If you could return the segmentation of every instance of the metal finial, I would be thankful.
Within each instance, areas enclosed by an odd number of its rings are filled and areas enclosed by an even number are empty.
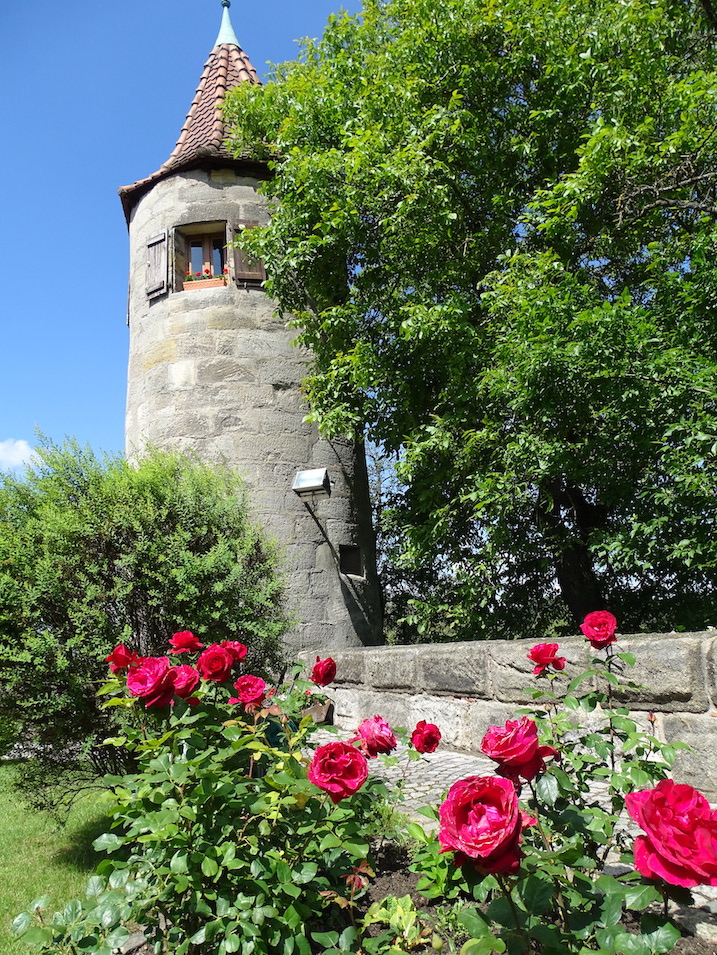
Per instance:
[[[220,0],[223,8],[221,27],[216,41],[215,46],[226,44],[231,44],[240,46],[232,25],[229,12],[230,0]]]

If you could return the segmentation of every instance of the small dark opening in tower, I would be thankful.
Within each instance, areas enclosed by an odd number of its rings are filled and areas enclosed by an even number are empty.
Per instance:
[[[361,548],[356,545],[339,545],[339,557],[340,571],[342,574],[360,577],[364,576]]]

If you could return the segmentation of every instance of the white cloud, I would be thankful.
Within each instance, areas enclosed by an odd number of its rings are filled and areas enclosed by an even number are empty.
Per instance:
[[[31,461],[34,455],[34,450],[27,441],[20,439],[8,439],[4,440],[0,440],[0,469],[5,469],[19,467]]]

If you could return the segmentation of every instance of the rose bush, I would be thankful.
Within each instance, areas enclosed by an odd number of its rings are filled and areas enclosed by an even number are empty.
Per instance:
[[[536,664],[533,671],[534,675],[539,675],[549,667],[559,670],[563,670],[566,664],[566,658],[557,656],[557,652],[560,646],[556,643],[541,643],[534,646],[527,655],[530,660]]]
[[[349,743],[337,741],[317,747],[307,773],[308,780],[328,794],[333,802],[337,803],[356,792],[362,787],[368,776],[368,766],[366,758],[358,749]]]
[[[507,720],[504,727],[494,726],[489,727],[481,743],[481,749],[484,754],[498,763],[498,773],[513,779],[522,778],[529,781],[546,769],[545,758],[559,756],[558,752],[553,746],[539,744],[538,729],[535,721],[527,717],[517,720]]]
[[[392,752],[398,745],[396,737],[390,726],[381,716],[376,715],[362,721],[358,727],[357,734],[353,739],[369,758],[375,758],[381,753],[386,754]]]
[[[523,854],[520,850],[523,829],[535,822],[520,810],[515,787],[511,781],[499,777],[481,776],[470,776],[453,784],[440,808],[439,814],[440,824],[438,839],[444,850],[457,853],[456,864],[460,865],[469,859],[478,871],[486,873],[516,874]]]
[[[631,818],[647,833],[636,838],[634,851],[636,868],[645,877],[688,888],[700,885],[717,886],[717,811],[712,811],[705,797],[689,785],[675,783],[671,780],[662,780],[654,789],[631,793],[626,796],[626,805]]]
[[[235,662],[235,654],[229,649],[218,644],[213,644],[205,649],[200,655],[197,661],[197,668],[204,679],[222,683],[228,680]]]
[[[238,678],[238,679],[233,685],[237,695],[228,700],[229,704],[242,703],[248,712],[255,710],[261,705],[267,693],[268,688],[266,683],[262,678],[251,674],[247,674]]]
[[[182,631],[176,633],[170,638],[169,643],[171,648],[169,653],[178,654],[198,650],[203,648],[204,646],[196,636],[190,631]]]
[[[412,744],[416,751],[422,754],[431,753],[435,752],[441,740],[441,734],[438,725],[421,720],[416,725],[410,737]]]
[[[336,673],[336,662],[330,657],[323,659],[317,656],[316,661],[312,669],[310,680],[320,686],[326,686],[335,680]]]
[[[614,615],[607,611],[595,611],[588,614],[581,625],[581,629],[592,647],[596,649],[602,649],[616,642],[617,621]]]
[[[16,932],[45,955],[109,954],[126,940],[130,921],[146,925],[155,950],[187,955],[396,955],[430,937],[432,930],[410,900],[387,899],[362,915],[355,904],[375,870],[365,831],[382,786],[368,771],[368,756],[382,753],[391,765],[397,734],[380,715],[364,720],[351,742],[333,741],[311,750],[312,719],[301,715],[309,686],[295,666],[289,684],[270,688],[262,677],[245,673],[232,683],[215,679],[222,666],[176,665],[167,657],[149,658],[112,670],[130,657],[121,651],[110,662],[112,676],[101,692],[132,713],[141,706],[137,727],[107,743],[130,750],[140,765],[137,773],[113,780],[115,828],[95,842],[106,854],[84,902],[76,901],[50,917],[38,907],[16,919]],[[468,935],[460,955],[544,953],[548,955],[658,955],[671,949],[679,935],[666,914],[647,910],[695,884],[717,884],[715,857],[717,819],[695,790],[663,781],[677,745],[666,746],[638,728],[625,706],[613,707],[614,691],[633,687],[621,674],[634,660],[610,643],[582,674],[543,673],[531,712],[488,730],[483,746],[498,763],[498,775],[477,775],[453,782],[440,808],[421,811],[439,825],[435,834],[412,822],[405,827],[415,846],[413,866],[420,874],[418,890],[438,902],[433,947],[440,949],[447,922]],[[441,736],[434,724],[418,722],[407,757],[418,760]],[[644,830],[631,851],[617,824],[625,805]],[[619,923],[625,907],[643,914],[630,934]],[[608,854],[616,851],[627,868],[620,876],[604,869]]]

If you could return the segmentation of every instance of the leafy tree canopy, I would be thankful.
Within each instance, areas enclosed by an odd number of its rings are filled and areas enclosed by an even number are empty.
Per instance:
[[[113,751],[97,744],[117,730],[118,710],[99,710],[95,693],[107,677],[106,655],[121,641],[141,655],[166,655],[172,633],[190,628],[206,645],[231,638],[248,646],[247,664],[256,672],[280,665],[279,638],[288,627],[274,552],[250,518],[243,484],[227,470],[204,465],[176,454],[151,452],[135,466],[118,457],[100,457],[71,441],[59,447],[45,440],[37,461],[20,476],[0,476],[0,722],[13,720],[25,744],[41,744],[41,776],[71,769],[85,756],[100,770]]]
[[[712,5],[677,0],[367,0],[361,15],[332,17],[322,40],[306,43],[301,60],[280,66],[266,88],[239,87],[229,101],[237,148],[270,158],[275,174],[265,190],[279,204],[271,224],[244,241],[267,261],[270,290],[316,356],[308,391],[315,416],[328,433],[362,433],[399,459],[400,492],[384,515],[397,562],[423,579],[412,605],[418,626],[428,630],[439,620],[446,636],[538,635],[605,606],[619,615],[622,629],[700,627],[714,622],[717,569],[716,512],[717,228],[717,79]]]

